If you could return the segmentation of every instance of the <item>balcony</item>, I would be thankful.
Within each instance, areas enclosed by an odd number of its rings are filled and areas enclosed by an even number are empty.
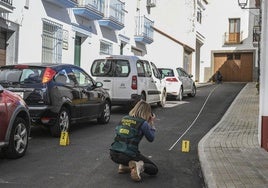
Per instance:
[[[12,13],[14,8],[12,5],[14,3],[12,1],[14,0],[0,0],[0,13]]]
[[[226,32],[224,35],[224,44],[226,45],[237,44],[241,44],[242,42],[242,36],[243,32],[233,33]]]
[[[259,26],[254,26],[253,29],[253,41],[252,39],[253,45],[254,47],[258,47],[259,45],[261,34],[261,27]]]
[[[98,20],[103,18],[104,14],[104,0],[78,0],[78,7],[74,8],[73,9],[74,14],[77,16],[79,16],[89,20]]]
[[[42,0],[45,1],[60,7],[63,8],[72,8],[76,6],[77,6],[77,0]]]
[[[125,4],[119,0],[107,0],[106,3],[105,9],[104,18],[98,21],[100,26],[110,28],[108,29],[116,30],[120,30],[124,28],[124,20],[125,12],[124,8]]]
[[[134,40],[137,42],[145,44],[151,44],[153,41],[153,30],[152,25],[153,27],[154,22],[150,20],[144,16],[139,16],[135,18],[136,24]]]

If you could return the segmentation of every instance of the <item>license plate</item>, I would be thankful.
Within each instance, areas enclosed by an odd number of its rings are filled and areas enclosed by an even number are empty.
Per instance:
[[[22,92],[13,92],[18,95],[23,99],[24,95],[24,93]]]

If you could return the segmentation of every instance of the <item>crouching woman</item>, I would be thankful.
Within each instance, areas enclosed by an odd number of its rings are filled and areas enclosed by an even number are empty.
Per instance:
[[[141,173],[143,172],[150,175],[155,175],[158,173],[158,169],[156,165],[150,160],[139,152],[139,144],[144,136],[149,142],[153,142],[155,135],[155,126],[154,128],[153,123],[155,116],[151,111],[151,105],[145,102],[146,101],[140,100],[129,113],[129,115],[122,118],[119,124],[115,129],[116,135],[110,149],[110,157],[115,163],[119,164],[118,173],[130,173],[131,178],[135,181],[141,181]]]

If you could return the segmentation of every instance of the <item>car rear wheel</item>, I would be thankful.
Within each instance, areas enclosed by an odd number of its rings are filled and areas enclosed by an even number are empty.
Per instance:
[[[164,90],[161,97],[161,101],[157,103],[159,105],[157,106],[164,107],[166,103],[166,99],[167,95],[165,90]]]
[[[182,101],[183,97],[183,91],[181,86],[180,89],[179,93],[176,98],[176,100]]]
[[[108,123],[110,119],[110,116],[111,112],[110,114],[111,108],[110,103],[107,101],[105,101],[105,102],[101,116],[97,119],[98,122],[102,124],[106,124]]]
[[[188,93],[188,96],[193,97],[196,95],[196,86],[194,85],[193,84],[192,91],[189,95]]]
[[[50,131],[52,136],[57,137],[59,137],[62,131],[69,131],[70,125],[70,117],[68,109],[64,107],[63,106],[59,113],[57,119],[56,123],[54,125],[50,126]]]
[[[29,130],[30,125],[23,119],[19,117],[17,117],[14,122],[12,127],[8,145],[5,149],[4,147],[4,153],[7,158],[11,158],[13,159],[21,157],[24,155],[27,149],[28,145]]]

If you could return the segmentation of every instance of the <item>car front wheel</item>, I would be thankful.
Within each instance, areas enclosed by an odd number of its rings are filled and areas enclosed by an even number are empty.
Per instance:
[[[110,115],[111,107],[109,102],[107,101],[106,100],[101,114],[101,115],[97,120],[98,122],[102,124],[106,124],[108,123],[110,119]]]
[[[50,129],[51,135],[55,137],[59,137],[61,133],[61,131],[69,131],[70,125],[70,117],[68,109],[64,107],[63,106],[59,113],[55,124],[51,126],[50,125]]]
[[[26,151],[28,146],[29,128],[30,125],[27,124],[25,120],[19,117],[17,117],[14,122],[12,127],[8,146],[5,148],[4,149],[5,156],[8,158],[12,158],[13,159],[21,157],[25,154]]]

